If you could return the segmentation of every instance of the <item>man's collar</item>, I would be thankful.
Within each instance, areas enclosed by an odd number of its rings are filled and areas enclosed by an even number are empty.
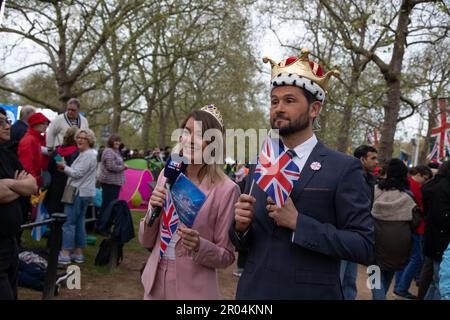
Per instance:
[[[314,133],[309,139],[299,145],[297,145],[294,149],[294,150],[299,158],[300,158],[304,155],[309,155],[314,148],[317,144],[318,142],[317,138]]]
[[[63,114],[65,114],[65,116],[68,120],[75,121],[80,119],[80,114],[78,114],[78,116],[74,119],[69,118],[67,111]]]

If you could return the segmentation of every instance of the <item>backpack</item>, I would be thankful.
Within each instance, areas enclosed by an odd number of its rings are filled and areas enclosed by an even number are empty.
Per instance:
[[[108,265],[109,264],[114,267],[119,265],[123,259],[123,244],[113,239],[105,239],[101,242],[99,250],[95,259],[95,265],[100,266]],[[111,256],[117,253],[116,262],[110,260],[115,258]]]

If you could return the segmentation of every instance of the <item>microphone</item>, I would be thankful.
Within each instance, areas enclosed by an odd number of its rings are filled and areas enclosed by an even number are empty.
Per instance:
[[[164,176],[166,177],[166,181],[165,186],[167,190],[170,190],[172,186],[175,182],[180,174],[185,172],[187,167],[187,161],[181,156],[177,156],[173,158],[171,156],[168,160],[164,169]],[[155,220],[160,216],[163,207],[156,207],[153,211],[147,225],[152,226]]]

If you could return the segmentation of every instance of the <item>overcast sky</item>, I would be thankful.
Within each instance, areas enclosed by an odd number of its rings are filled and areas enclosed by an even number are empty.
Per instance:
[[[255,29],[253,42],[255,46],[255,53],[260,64],[260,69],[266,72],[261,75],[261,79],[266,82],[269,87],[270,75],[270,68],[269,64],[262,64],[262,56],[268,56],[277,62],[286,57],[288,50],[281,47],[277,38],[273,32],[267,28],[267,18],[262,18],[254,13],[252,18]],[[35,62],[42,61],[46,58],[41,48],[26,40],[20,46],[20,50],[15,50],[13,54],[8,56],[2,65],[1,72],[7,72],[22,67],[25,61],[28,64]],[[415,136],[418,132],[420,115],[416,114],[398,125],[396,135],[396,139],[408,140]],[[277,28],[277,34],[284,43],[289,39],[298,38],[303,31],[298,25],[282,25]],[[4,34],[0,36],[0,57],[4,56],[5,50],[5,45],[9,45],[15,42],[18,38],[12,35],[8,35],[6,39]],[[8,78],[16,81],[27,76],[32,69],[29,69]],[[426,122],[423,127],[422,135],[426,134]],[[263,106],[267,109],[269,105],[269,98],[267,97],[267,104]],[[330,89],[332,89],[332,80],[330,83]],[[0,102],[5,104],[8,102]]]

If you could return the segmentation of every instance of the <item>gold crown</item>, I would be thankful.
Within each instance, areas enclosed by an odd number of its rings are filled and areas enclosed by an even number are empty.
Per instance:
[[[274,61],[267,57],[263,57],[263,62],[265,63],[270,62],[272,69],[272,84],[276,86],[281,84],[273,83],[275,78],[283,74],[296,75],[301,78],[306,78],[313,81],[323,89],[326,94],[327,90],[327,87],[329,79],[332,75],[339,76],[339,71],[335,70],[328,71],[324,76],[320,75],[321,71],[320,65],[314,62],[309,60],[309,55],[310,53],[308,49],[302,48],[297,58],[289,58],[283,61],[278,64]],[[312,62],[313,66],[312,68],[310,64]],[[290,60],[288,65],[285,64]]]
[[[222,127],[223,129],[223,120],[221,115],[219,111],[216,106],[211,104],[212,105],[206,105],[199,110],[207,112],[213,116],[219,123]]]

